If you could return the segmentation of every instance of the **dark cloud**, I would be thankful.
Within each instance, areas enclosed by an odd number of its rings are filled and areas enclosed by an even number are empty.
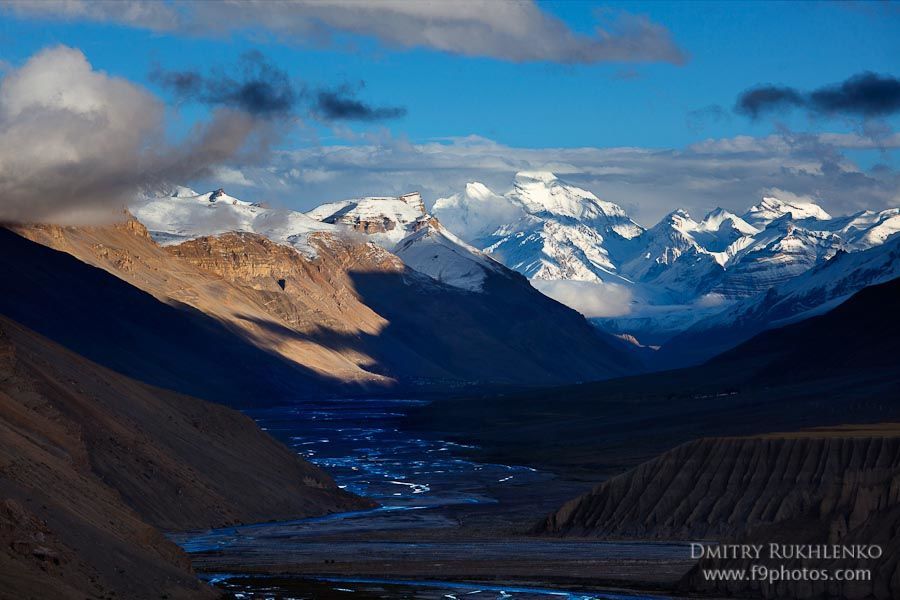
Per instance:
[[[170,90],[180,99],[200,102],[205,104],[239,109],[253,115],[266,117],[284,116],[292,112],[299,99],[299,95],[286,72],[273,65],[259,52],[250,52],[243,55],[237,69],[239,77],[232,77],[219,68],[206,75],[196,71],[166,71],[158,67],[151,74],[151,79]]]
[[[173,93],[179,100],[198,102],[208,105],[237,109],[255,116],[267,118],[288,116],[297,112],[301,104],[316,117],[328,121],[356,121],[371,122],[398,118],[406,115],[406,108],[390,106],[380,107],[373,106],[357,98],[357,91],[365,86],[363,81],[354,86],[346,85],[333,89],[301,89],[293,82],[286,72],[270,63],[261,53],[254,51],[244,54],[234,71],[240,74],[236,77],[228,74],[221,68],[213,68],[208,75],[195,70],[179,71],[167,71],[159,67],[150,72],[151,79]]]
[[[870,117],[886,116],[900,111],[900,79],[889,76],[880,76],[868,71],[854,76],[838,85],[818,89],[809,95],[809,103],[817,111],[828,113],[847,113]]]
[[[745,91],[739,96],[736,107],[736,111],[755,119],[765,112],[773,112],[796,106],[802,106],[805,102],[803,96],[793,88],[773,86],[760,86]]]
[[[351,120],[368,122],[393,119],[405,116],[408,111],[403,107],[375,107],[357,99],[354,90],[345,86],[336,90],[322,90],[317,93],[315,105],[312,111],[322,118],[329,121],[340,120]]]
[[[755,119],[765,113],[781,111],[791,108],[803,108],[814,114],[855,116],[867,118],[888,116],[900,111],[900,80],[892,76],[884,76],[869,72],[865,72],[853,76],[838,84],[822,87],[810,92],[803,92],[794,88],[768,85],[760,86],[744,91],[738,99],[734,110]]]

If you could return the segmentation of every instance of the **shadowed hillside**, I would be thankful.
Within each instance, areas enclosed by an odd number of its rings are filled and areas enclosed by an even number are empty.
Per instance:
[[[340,491],[328,475],[301,459],[257,428],[252,420],[230,409],[142,384],[93,363],[0,316],[0,588],[0,597],[9,598],[181,598],[213,597],[213,593],[193,577],[187,557],[156,529],[194,529],[273,519],[299,518],[371,506],[370,502]]]
[[[162,247],[153,242],[141,224],[131,218],[123,224],[105,227],[29,227],[19,233],[101,269],[142,291],[144,304],[153,298],[215,325],[234,337],[233,350],[282,359],[270,373],[254,373],[256,379],[272,378],[271,400],[249,395],[244,405],[290,401],[299,396],[320,395],[451,393],[455,390],[502,386],[546,385],[604,379],[640,369],[628,345],[591,327],[581,315],[539,293],[521,276],[499,266],[488,273],[482,290],[477,293],[442,284],[405,266],[398,257],[370,243],[325,232],[309,236],[310,255],[251,233],[226,233]],[[71,299],[84,314],[80,322],[89,324],[104,296],[88,302],[79,296]],[[50,296],[47,280],[31,282],[38,299]],[[193,335],[178,345],[186,352],[205,345]],[[141,329],[143,308],[134,315],[120,315]],[[287,365],[297,366],[299,376],[275,376]],[[147,358],[164,345],[158,342],[145,348]],[[95,342],[125,346],[119,337]],[[237,363],[224,357],[210,369]],[[241,386],[233,386],[220,397],[229,398]],[[189,374],[166,371],[170,380]],[[34,263],[50,254],[30,257]],[[54,268],[61,268],[61,259],[55,257]],[[222,339],[208,347],[222,348]],[[204,364],[204,356],[189,363]],[[194,388],[175,388],[199,394]],[[168,386],[163,378],[151,381]],[[244,359],[249,369],[256,361]]]
[[[543,465],[594,479],[608,476],[699,436],[740,435],[845,423],[889,421],[900,417],[900,322],[892,316],[900,297],[900,279],[862,290],[844,304],[822,316],[765,333],[702,366],[642,376],[499,397],[479,397],[439,403],[423,408],[411,419],[414,426],[447,433],[466,431],[457,437],[482,444],[482,455],[493,460]]]

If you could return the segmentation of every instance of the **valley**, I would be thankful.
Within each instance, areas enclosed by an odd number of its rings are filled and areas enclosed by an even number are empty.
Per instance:
[[[465,593],[469,597],[494,597],[498,594],[523,599],[568,594],[574,598],[619,598],[616,588],[638,586],[647,589],[636,597],[653,599],[661,589],[670,588],[691,565],[685,544],[540,540],[522,534],[535,525],[534,516],[548,512],[584,486],[525,466],[472,462],[459,452],[466,448],[433,437],[421,438],[400,427],[409,409],[427,404],[421,401],[372,399],[317,402],[249,412],[261,427],[308,460],[332,473],[340,487],[378,502],[379,508],[317,518],[169,535],[190,555],[195,569],[218,584],[254,597],[264,597],[272,584],[264,574],[278,573],[283,594],[292,589],[288,573],[299,579],[293,585],[299,594],[312,581],[364,593],[374,584],[389,586],[374,597],[406,598],[421,579],[425,585],[414,597],[428,597],[428,589],[441,594]],[[389,589],[406,581],[406,587]]]
[[[673,517],[659,512],[594,527],[593,510],[611,511],[598,502],[623,481],[634,498],[610,501],[614,507],[640,504],[648,476],[671,479],[673,470],[650,467],[693,443],[716,459],[692,475],[698,480],[722,478],[713,463],[729,458],[730,439],[745,440],[751,457],[766,436],[816,439],[796,450],[811,461],[830,437],[859,439],[861,444],[897,437],[890,427],[851,426],[900,420],[897,405],[884,399],[898,396],[896,321],[881,318],[897,302],[896,239],[809,262],[792,277],[770,283],[769,291],[700,309],[694,323],[656,350],[630,335],[617,337],[541,291],[543,278],[563,271],[520,272],[497,247],[485,252],[459,238],[427,210],[418,194],[330,203],[308,213],[281,212],[234,198],[219,190],[202,195],[179,187],[173,194],[144,199],[117,224],[87,227],[21,226],[0,232],[4,270],[0,308],[15,327],[25,327],[121,376],[239,408],[284,451],[327,471],[350,511],[324,505],[303,509],[250,502],[243,508],[196,508],[209,519],[174,521],[164,509],[148,513],[143,498],[166,497],[118,476],[113,479],[126,504],[163,530],[175,556],[213,586],[245,598],[341,595],[349,590],[371,598],[492,597],[651,598],[724,591],[698,580],[688,544],[694,538],[742,539],[783,523],[814,538],[819,532],[801,529],[807,512],[766,514],[752,530],[707,518],[720,529],[661,525]],[[759,236],[740,223],[782,222],[764,230],[785,244],[783,205],[765,201],[747,222],[713,212],[701,227],[677,211],[648,234],[611,206],[550,176],[528,173],[516,187],[530,223],[539,214],[568,219],[609,219],[598,239],[627,236],[609,258],[650,234],[661,256],[673,257],[669,243],[698,238],[715,223],[731,223],[744,236]],[[662,372],[667,357],[697,360],[689,335],[706,336],[705,352],[732,348],[701,365]],[[851,537],[894,513],[891,500],[845,534]],[[735,512],[752,491],[742,485],[715,496]],[[641,277],[670,278],[686,266],[659,260]],[[759,502],[795,502],[779,487]],[[704,329],[707,320],[729,336],[720,340]],[[694,502],[661,496],[661,507]],[[877,329],[883,334],[875,341],[856,333]],[[704,254],[714,265],[725,255]],[[234,517],[209,518],[217,510]],[[860,479],[873,468],[862,464]]]

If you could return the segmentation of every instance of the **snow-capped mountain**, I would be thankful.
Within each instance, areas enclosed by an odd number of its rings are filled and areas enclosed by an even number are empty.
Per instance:
[[[717,257],[717,262],[724,265],[732,255],[741,249],[740,244],[736,246],[735,242],[756,235],[760,230],[749,224],[745,220],[722,208],[716,208],[705,216],[693,232],[694,238],[706,249],[715,253],[724,253],[724,256]]]
[[[443,227],[436,219],[431,218],[420,222],[417,230],[399,241],[392,250],[406,265],[442,283],[470,291],[481,291],[487,276],[493,272],[500,272],[505,269],[497,262],[460,239]]]
[[[616,269],[616,258],[613,254],[622,250],[629,240],[641,234],[642,228],[632,221],[620,206],[601,200],[590,191],[565,183],[549,172],[520,172],[515,177],[513,189],[504,195],[496,194],[481,183],[469,183],[463,193],[436,200],[433,209],[434,214],[467,241],[480,248],[500,262],[532,279],[593,281],[622,280]]]
[[[836,255],[795,277],[774,286],[760,293],[727,306],[722,310],[698,320],[666,345],[660,358],[667,367],[684,366],[701,362],[750,338],[764,330],[789,324],[824,313],[840,304],[861,289],[900,277],[900,236],[895,236],[882,245],[855,252],[839,251]]]
[[[378,244],[389,248],[417,229],[417,223],[427,218],[424,202],[417,191],[398,197],[367,197],[324,204],[306,213],[307,216],[323,223],[345,225],[358,232],[365,234]]]
[[[698,243],[697,234],[702,233],[700,224],[693,220],[685,210],[677,209],[665,217],[654,227],[645,231],[635,240],[634,255],[621,265],[621,271],[633,281],[652,285],[664,291],[669,302],[684,302],[709,291],[719,280],[724,271],[722,253],[712,252]]]
[[[308,242],[309,234],[316,232],[334,232],[336,227],[311,218],[300,212],[267,208],[256,203],[246,202],[230,196],[221,189],[205,193],[198,193],[186,187],[177,187],[172,193],[162,195],[146,194],[134,200],[129,208],[133,215],[146,226],[154,240],[163,245],[177,244],[191,239],[233,231],[237,231],[261,234],[277,242],[290,245],[307,255],[314,255],[314,248]]]
[[[800,220],[810,218],[820,221],[826,221],[831,219],[831,215],[819,206],[810,202],[805,202],[784,200],[773,197],[764,197],[760,203],[753,206],[743,215],[743,219],[749,224],[763,228],[773,221],[789,215],[795,220]]]
[[[839,251],[850,249],[841,236],[830,231],[819,230],[820,220],[808,219],[798,222],[793,220],[789,213],[769,222],[767,227],[756,235],[747,237],[742,248],[726,263],[727,269],[715,290],[728,298],[741,298],[753,295],[797,276],[831,258]]]
[[[313,232],[353,232],[396,254],[408,267],[436,281],[469,292],[480,292],[491,275],[511,276],[504,266],[521,273],[547,294],[584,312],[609,333],[634,335],[640,343],[658,345],[701,322],[739,307],[759,295],[786,284],[840,256],[882,246],[900,231],[900,209],[864,212],[836,218],[812,202],[767,196],[741,216],[718,207],[698,221],[677,208],[650,229],[640,227],[618,206],[546,172],[517,173],[510,190],[502,195],[475,181],[461,192],[436,201],[430,215],[422,197],[415,192],[397,197],[367,197],[324,204],[306,213],[273,209],[234,198],[220,190],[199,194],[184,187],[162,196],[140,198],[130,208],[160,243],[168,244],[227,231],[256,232],[312,256],[316,253],[308,238]],[[804,295],[807,311],[830,299],[831,295]],[[847,295],[872,278],[847,278]]]
[[[500,264],[449,231],[433,216],[426,211],[424,203],[418,191],[395,197],[369,197],[323,204],[305,214],[310,217],[331,225],[348,227],[354,231],[365,235],[374,242],[397,255],[409,267],[448,285],[470,291],[480,291],[488,274],[505,270]]]
[[[463,192],[435,201],[433,212],[467,241],[502,263],[534,280],[601,282],[623,286],[632,296],[630,313],[596,320],[611,332],[634,335],[643,343],[658,343],[732,304],[783,284],[842,253],[855,252],[883,244],[900,231],[900,209],[862,212],[845,217],[834,217],[815,203],[791,197],[767,196],[740,216],[718,207],[698,222],[682,209],[676,209],[648,230],[635,223],[620,206],[598,199],[596,195],[545,172],[517,173],[511,190],[501,195],[478,183],[469,183]]]
[[[309,243],[309,235],[318,232],[338,233],[342,231],[353,231],[366,236],[374,243],[397,254],[407,266],[445,284],[470,291],[479,291],[488,272],[504,270],[500,264],[458,238],[427,213],[421,196],[416,192],[397,197],[369,197],[324,204],[307,213],[267,208],[257,203],[246,202],[230,196],[220,189],[212,192],[198,193],[188,188],[177,187],[173,192],[161,195],[148,194],[135,200],[129,208],[135,217],[146,225],[152,237],[161,245],[170,245],[201,237],[234,231],[256,233],[280,243],[290,245],[308,256],[315,256],[315,246]]]
[[[238,328],[249,327],[253,341],[280,339],[272,345],[290,359],[330,378],[380,382],[391,381],[414,387],[425,385],[468,385],[480,382],[512,382],[567,383],[631,373],[643,368],[631,347],[592,326],[579,313],[540,293],[528,280],[457,237],[426,211],[418,193],[396,197],[370,197],[327,204],[306,213],[278,211],[234,198],[220,190],[203,194],[180,188],[161,195],[145,194],[130,206],[137,219],[145,221],[154,238],[170,246],[163,252],[145,236],[140,239],[153,248],[162,262],[177,256],[176,270],[188,264],[241,286],[240,298],[221,299],[217,293],[189,291],[190,285],[173,284],[180,302],[199,298],[226,320],[234,318]],[[248,317],[258,308],[281,324],[260,335],[260,316]],[[167,277],[135,278],[143,284],[172,285]],[[256,308],[239,304],[248,300],[261,300]],[[96,244],[90,243],[84,250],[93,253]]]

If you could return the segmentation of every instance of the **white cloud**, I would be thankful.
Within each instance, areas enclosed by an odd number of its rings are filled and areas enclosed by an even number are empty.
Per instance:
[[[195,125],[186,139],[170,146],[164,138],[164,106],[155,96],[137,85],[93,69],[85,56],[77,49],[60,46],[39,52],[19,68],[9,71],[0,83],[0,221],[49,221],[63,223],[89,222],[117,217],[137,188],[168,182],[182,182],[202,176],[233,159],[249,164],[265,156],[275,124],[258,121],[248,114],[223,109],[215,111],[209,123]],[[228,177],[230,171],[218,171]]]
[[[270,172],[253,178],[280,190],[279,196],[298,209],[308,209],[322,202],[351,197],[397,194],[419,189],[428,202],[464,191],[467,183],[478,180],[500,195],[510,189],[514,173],[520,170],[553,170],[566,180],[591,190],[601,198],[622,205],[638,222],[650,226],[675,207],[684,207],[692,214],[701,215],[718,206],[740,214],[758,201],[765,190],[776,187],[800,196],[811,196],[833,215],[900,205],[900,177],[894,169],[882,166],[864,171],[841,153],[845,143],[854,149],[859,140],[851,136],[817,136],[779,135],[711,140],[682,149],[653,149],[630,147],[598,148],[551,148],[537,149],[509,147],[481,137],[452,138],[418,144],[382,137],[353,145],[310,147],[274,155]],[[328,179],[317,180],[285,177],[291,170],[329,173]]]
[[[19,15],[50,19],[77,20],[84,20],[104,22],[116,22],[137,27],[155,30],[164,30],[173,29],[178,26],[181,17],[171,4],[165,2],[140,0],[91,1],[85,0],[8,0],[3,3],[5,9]]]
[[[432,0],[382,0],[364,3],[345,0],[300,0],[277,2],[266,0],[246,0],[242,2],[162,2],[158,0],[135,0],[111,2],[84,0],[12,0],[6,8],[22,16],[118,22],[126,25],[157,30],[179,30],[193,34],[220,34],[224,32],[263,29],[289,41],[301,43],[332,43],[336,35],[349,34],[373,37],[390,48],[425,48],[467,56],[481,56],[517,62],[544,61],[564,63],[629,62],[666,62],[679,64],[685,61],[685,54],[675,43],[667,29],[645,17],[623,12],[597,11],[598,22],[592,35],[575,32],[561,20],[540,8],[535,2],[524,0],[470,0],[463,2]]]
[[[224,185],[254,186],[255,182],[248,178],[241,170],[235,168],[224,166],[213,169],[211,176]]]
[[[613,283],[563,280],[531,280],[532,285],[544,294],[576,310],[588,318],[601,317],[618,317],[628,314],[631,309],[632,293],[627,287]]]

